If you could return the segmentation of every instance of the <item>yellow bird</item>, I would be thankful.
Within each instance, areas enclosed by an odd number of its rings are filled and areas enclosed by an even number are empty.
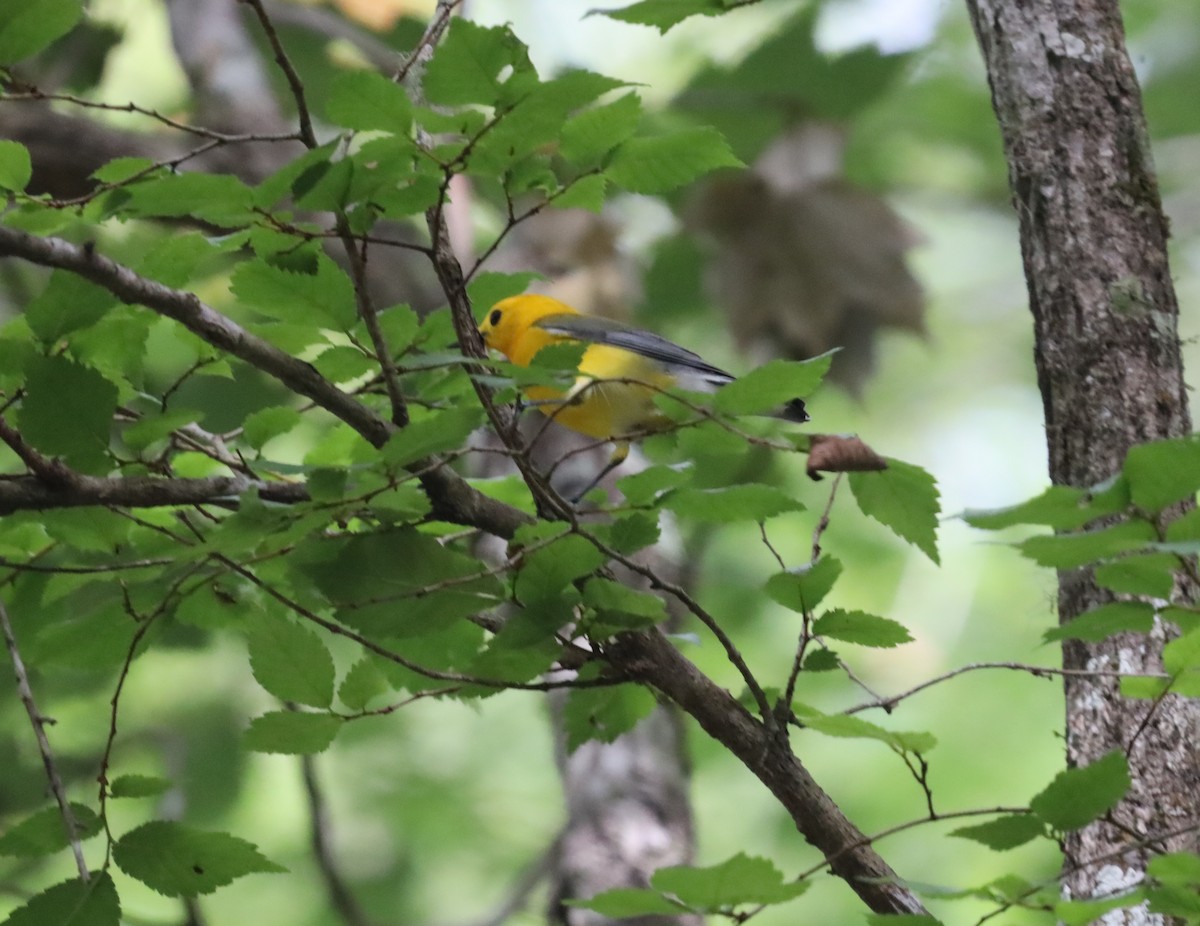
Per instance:
[[[525,388],[526,397],[547,417],[588,437],[615,443],[614,453],[606,465],[581,495],[591,490],[607,473],[627,459],[631,439],[672,426],[654,402],[655,396],[670,388],[711,393],[735,379],[732,375],[704,361],[699,355],[651,332],[597,316],[584,315],[563,302],[545,295],[525,294],[504,299],[492,307],[478,328],[486,344],[519,366],[528,366],[539,351],[551,344],[581,342],[588,345],[579,364],[575,384],[567,388],[536,384]],[[798,423],[810,420],[802,400],[794,399],[775,414]]]

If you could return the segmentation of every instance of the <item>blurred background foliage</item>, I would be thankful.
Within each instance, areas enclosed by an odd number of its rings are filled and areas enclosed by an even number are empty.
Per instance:
[[[1015,503],[1046,483],[1044,442],[1016,227],[982,65],[962,6],[935,0],[768,1],[716,19],[693,18],[666,34],[588,14],[593,0],[469,0],[465,14],[482,23],[510,22],[544,75],[581,65],[637,84],[652,119],[717,125],[752,171],[713,178],[671,201],[623,195],[600,218],[567,216],[521,231],[491,266],[540,268],[579,307],[633,316],[736,372],[778,353],[802,357],[841,345],[832,383],[809,402],[817,430],[858,433],[881,453],[920,464],[937,477],[944,507],[938,566],[838,499],[823,546],[848,566],[833,603],[900,619],[917,640],[897,649],[841,652],[867,687],[888,695],[969,662],[1010,660],[1056,664],[1057,648],[1039,642],[1053,622],[1053,577],[952,516],[962,510]],[[446,926],[482,922],[553,840],[563,815],[544,703],[538,695],[510,693],[474,704],[425,701],[387,717],[355,722],[314,765],[327,794],[336,856],[379,922]],[[250,836],[291,875],[246,877],[202,902],[209,923],[336,924],[313,870],[298,760],[242,751],[239,731],[272,701],[253,681],[238,638],[173,624],[154,658],[134,665],[125,696],[118,758],[122,771],[170,776],[178,785],[165,799],[186,822]],[[1025,803],[1062,765],[1060,684],[1001,671],[969,674],[902,703],[889,725],[937,734],[930,779],[938,811]],[[1189,360],[1195,365],[1200,272],[1200,7],[1192,0],[1131,0],[1123,5],[1173,232],[1173,259]],[[172,52],[164,8],[153,0],[93,0],[90,26],[46,52],[39,81],[97,99],[187,114],[189,86]],[[784,678],[796,635],[795,616],[751,593],[775,567],[754,532],[726,529],[681,538],[702,599],[720,616],[761,678]],[[818,861],[759,783],[698,730],[691,731],[701,864],[744,850],[795,874]],[[866,833],[924,814],[924,798],[897,758],[878,743],[797,734],[796,748],[815,776]],[[367,44],[320,35],[282,16],[283,34],[320,112],[322,89],[345,60],[411,48],[432,5],[418,0],[341,0],[329,10],[371,38]],[[1043,841],[1003,855],[943,834],[954,826],[940,823],[887,838],[879,847],[894,868],[915,881],[968,888],[1010,872],[1035,881],[1054,877],[1059,858]],[[63,663],[36,680],[71,787],[87,797],[108,726],[111,673]],[[788,562],[805,560],[830,483],[809,483],[797,462],[726,459],[714,455],[710,479],[731,479],[751,465],[798,494],[811,510],[771,521],[770,538]],[[44,776],[18,700],[0,697],[0,819],[16,820],[43,800]],[[179,396],[216,431],[279,399],[259,378],[229,378],[216,366]],[[195,345],[149,320],[150,382],[162,389],[196,357]],[[824,877],[802,901],[809,922],[861,922],[861,906],[841,882]],[[26,891],[70,875],[65,855],[58,870],[0,857],[0,916]],[[834,674],[804,674],[798,697],[830,712],[870,697]],[[177,903],[123,882],[124,912],[130,923],[177,923]],[[132,225],[107,228],[109,253],[133,263],[161,243],[161,229]],[[15,315],[44,284],[28,267],[0,266],[0,311]],[[216,255],[201,296],[236,317],[223,257]],[[471,202],[480,251],[504,220],[482,189]],[[302,427],[270,444],[273,459],[305,458],[315,434]],[[699,646],[687,654],[725,684],[734,684],[716,647]],[[989,911],[987,904],[960,901],[945,914],[960,923]],[[135,801],[112,806],[114,829],[143,819]],[[762,926],[792,921],[794,906],[764,912]],[[1010,910],[998,923],[1042,922],[1042,918]],[[145,121],[111,113],[111,123],[144,130]],[[509,922],[542,921],[537,902]],[[123,332],[103,331],[98,356]]]

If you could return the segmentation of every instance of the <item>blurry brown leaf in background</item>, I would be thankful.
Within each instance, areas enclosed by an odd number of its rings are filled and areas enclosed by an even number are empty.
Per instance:
[[[706,183],[685,211],[685,226],[713,246],[705,283],[727,317],[737,345],[759,363],[773,357],[804,359],[840,346],[829,376],[857,395],[873,370],[879,329],[891,327],[924,334],[922,288],[906,265],[905,254],[920,238],[883,199],[841,177],[842,134],[836,127],[808,122],[781,136],[765,150],[750,171],[720,175]]]

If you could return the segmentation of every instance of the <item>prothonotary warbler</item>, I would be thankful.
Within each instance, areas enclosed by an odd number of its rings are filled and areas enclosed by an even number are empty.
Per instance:
[[[735,379],[732,375],[704,361],[699,355],[651,332],[602,317],[585,315],[551,296],[526,294],[503,299],[492,307],[478,328],[486,344],[520,366],[528,366],[538,351],[551,344],[579,341],[588,345],[578,366],[579,374],[573,386],[565,388],[545,385],[528,386],[524,391],[531,403],[552,420],[586,436],[616,443],[610,461],[581,495],[594,486],[628,456],[630,439],[671,426],[671,422],[654,403],[656,394],[671,388],[710,393]],[[804,402],[797,397],[775,414],[798,423],[810,420]]]

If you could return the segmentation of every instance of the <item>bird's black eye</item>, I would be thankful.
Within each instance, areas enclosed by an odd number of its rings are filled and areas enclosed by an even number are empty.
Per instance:
[[[490,314],[489,319],[489,323],[493,326],[499,324],[502,316],[502,310],[493,310]]]

